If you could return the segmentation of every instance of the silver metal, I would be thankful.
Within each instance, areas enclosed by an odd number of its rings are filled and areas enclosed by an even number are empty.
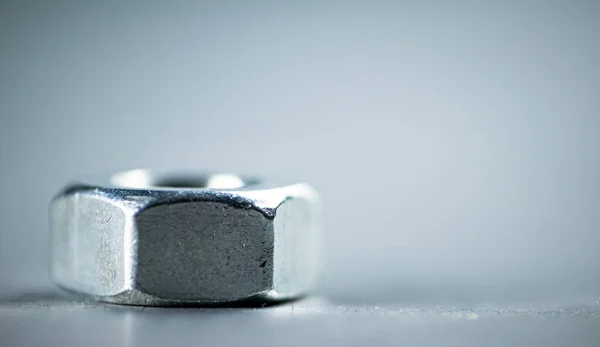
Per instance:
[[[281,185],[240,177],[236,175],[189,172],[174,173],[145,170],[133,170],[116,174],[104,180],[85,180],[69,185],[54,198],[50,206],[52,258],[51,277],[57,285],[68,291],[93,297],[98,300],[111,303],[152,306],[221,304],[240,302],[266,302],[290,299],[306,294],[313,285],[318,265],[319,199],[316,190],[306,183]]]

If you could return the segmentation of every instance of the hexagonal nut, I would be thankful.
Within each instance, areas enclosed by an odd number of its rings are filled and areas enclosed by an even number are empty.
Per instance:
[[[114,175],[109,182],[72,184],[56,196],[50,205],[52,258],[51,277],[57,285],[68,291],[89,296],[101,301],[123,304],[160,306],[218,304],[238,302],[266,302],[290,299],[303,295],[313,286],[318,267],[319,199],[315,190],[308,184],[273,185],[247,180],[247,184],[239,177],[231,175],[186,174],[171,178],[166,174],[141,169]]]

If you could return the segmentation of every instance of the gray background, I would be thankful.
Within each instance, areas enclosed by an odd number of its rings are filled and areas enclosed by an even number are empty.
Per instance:
[[[600,212],[600,64],[600,1],[274,2],[259,1],[169,2],[2,2],[0,6],[0,337],[0,345],[99,344],[214,343],[243,342],[254,344],[354,343],[401,344],[596,345],[600,338]],[[47,278],[47,204],[52,195],[72,177],[140,167],[213,169],[309,180],[321,190],[325,203],[324,265],[318,292],[314,299],[267,309],[172,310],[123,308],[80,303],[58,296]]]

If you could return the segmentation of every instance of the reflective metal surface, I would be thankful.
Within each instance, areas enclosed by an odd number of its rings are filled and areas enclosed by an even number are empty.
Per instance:
[[[174,173],[143,170],[134,170],[117,174],[104,181],[84,180],[66,187],[51,203],[50,212],[52,236],[52,278],[55,283],[68,291],[91,296],[99,300],[113,303],[139,305],[155,305],[218,304],[245,301],[259,302],[284,300],[297,297],[307,292],[313,284],[317,268],[317,243],[319,203],[316,191],[306,183],[280,185],[232,175],[185,172]]]

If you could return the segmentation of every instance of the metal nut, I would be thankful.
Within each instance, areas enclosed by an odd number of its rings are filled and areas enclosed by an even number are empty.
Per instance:
[[[55,197],[50,206],[52,254],[51,277],[57,285],[68,291],[87,295],[105,302],[138,305],[157,305],[218,304],[252,300],[262,302],[290,299],[305,294],[312,286],[316,275],[319,208],[318,194],[310,185],[303,183],[278,185],[241,178],[235,175],[192,173],[171,173],[145,170],[133,170],[114,175],[106,181],[84,181],[69,186]]]

